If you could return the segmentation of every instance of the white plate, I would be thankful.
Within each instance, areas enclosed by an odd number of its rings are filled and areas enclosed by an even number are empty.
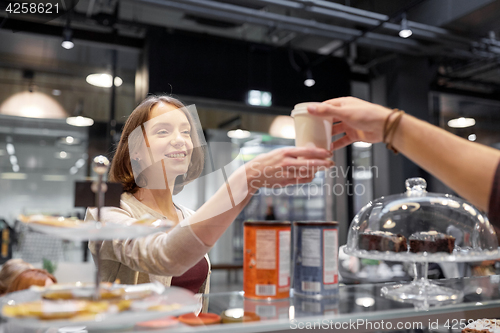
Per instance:
[[[117,313],[107,313],[97,317],[93,320],[42,320],[30,317],[18,318],[6,318],[10,324],[22,327],[37,328],[43,328],[77,326],[84,326],[88,329],[93,329],[117,326],[131,326],[138,322],[151,320],[168,316],[177,316],[183,314],[197,311],[201,306],[200,301],[190,291],[177,287],[164,288],[161,294],[162,304],[181,304],[180,308],[168,311],[156,311],[140,310],[138,306],[136,311],[129,310]],[[2,307],[6,304],[15,304],[25,302],[41,300],[41,289],[36,290],[25,290],[8,294],[0,299],[0,303]],[[159,286],[155,284],[143,284],[139,285],[120,285],[129,291],[152,290],[159,290]]]
[[[345,247],[344,252],[348,255],[361,258],[390,261],[413,262],[433,262],[437,263],[442,262],[471,262],[500,259],[500,250],[489,250],[459,249],[455,249],[452,254],[442,252],[434,253],[422,253],[400,252],[394,252],[388,251],[384,252],[376,251],[371,251],[352,249]]]
[[[69,228],[65,227],[59,227],[34,223],[27,223],[26,225],[32,229],[32,230],[65,239],[78,241],[87,240],[102,240],[115,239],[138,238],[159,232],[165,232],[171,228],[171,226],[162,226],[156,227],[140,225],[127,225],[112,223],[107,223],[99,228],[97,228],[95,222],[90,221],[81,224],[76,227]]]

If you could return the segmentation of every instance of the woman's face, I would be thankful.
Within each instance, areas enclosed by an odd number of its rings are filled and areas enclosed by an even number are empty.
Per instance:
[[[145,132],[148,144],[154,162],[157,163],[164,159],[164,166],[167,176],[177,176],[187,172],[191,159],[193,147],[193,143],[191,137],[191,126],[185,114],[175,105],[164,103],[158,103],[152,109],[148,120],[144,125]]]

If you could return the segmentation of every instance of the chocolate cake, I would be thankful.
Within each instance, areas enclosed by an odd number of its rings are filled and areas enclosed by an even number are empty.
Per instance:
[[[407,242],[405,237],[399,234],[396,234],[384,231],[373,231],[371,232],[363,232],[358,235],[359,239],[358,245],[360,250],[375,251],[382,251],[403,252],[407,252]]]
[[[413,234],[408,238],[409,242],[410,251],[414,253],[426,252],[430,253],[443,252],[452,253],[454,249],[455,238],[452,236],[434,231],[429,231],[427,232],[418,232]]]
[[[496,319],[480,319],[468,324],[463,330],[462,328],[462,333],[499,333],[500,331],[500,320]]]

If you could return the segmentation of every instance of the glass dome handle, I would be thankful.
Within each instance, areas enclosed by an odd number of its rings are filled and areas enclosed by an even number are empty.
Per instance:
[[[424,178],[416,177],[414,178],[410,178],[405,181],[405,184],[407,191],[412,191],[425,192],[426,190],[427,184]]]

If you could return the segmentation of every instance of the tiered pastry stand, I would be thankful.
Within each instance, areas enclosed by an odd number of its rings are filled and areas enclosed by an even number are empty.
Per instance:
[[[104,194],[107,189],[106,185],[103,181],[103,176],[108,172],[109,160],[103,156],[96,156],[93,162],[93,170],[98,176],[98,180],[92,184],[92,190],[96,195],[97,221],[93,222],[82,223],[74,228],[62,227],[32,223],[27,225],[35,231],[69,240],[80,241],[86,240],[99,242],[105,240],[115,239],[138,238],[154,233],[167,231],[171,226],[154,227],[143,225],[134,225],[126,226],[122,224],[101,222],[101,211],[104,201]],[[200,305],[198,300],[194,297],[192,293],[181,288],[172,287],[168,288],[152,284],[145,287],[157,291],[162,300],[168,304],[176,304],[181,306],[171,310],[149,311],[145,309],[137,311],[126,311],[113,314],[105,314],[94,319],[85,321],[57,320],[46,321],[33,318],[7,318],[13,323],[19,326],[40,328],[45,327],[56,327],[81,325],[90,328],[98,328],[107,326],[132,324],[136,322],[150,320],[171,315],[175,316],[185,313],[193,312],[199,309]],[[1,306],[6,304],[13,305],[17,303],[40,300],[42,292],[32,289],[9,294],[3,297]],[[94,299],[98,300],[100,296],[99,290],[100,280],[100,260],[97,254],[95,283],[94,288]],[[135,286],[119,285],[128,289],[136,289],[141,285]]]

